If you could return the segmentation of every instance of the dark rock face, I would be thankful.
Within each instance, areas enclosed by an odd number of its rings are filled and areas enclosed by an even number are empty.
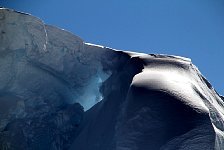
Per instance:
[[[137,53],[120,51],[83,42],[80,38],[66,31],[44,24],[41,20],[30,15],[1,8],[0,13],[0,150],[149,150],[199,150],[203,149],[210,150],[224,150],[224,108],[223,97],[218,95],[210,84],[201,74],[189,59],[176,56]]]

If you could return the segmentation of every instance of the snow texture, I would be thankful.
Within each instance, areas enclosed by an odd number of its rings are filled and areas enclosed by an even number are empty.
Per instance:
[[[210,150],[224,150],[224,108],[223,97],[218,94],[192,63],[190,59],[178,56],[137,53],[133,52],[116,50],[103,46],[86,43],[80,38],[67,31],[48,25],[36,17],[9,9],[1,8],[0,13],[0,138],[0,150],[7,150],[199,150],[203,149]]]

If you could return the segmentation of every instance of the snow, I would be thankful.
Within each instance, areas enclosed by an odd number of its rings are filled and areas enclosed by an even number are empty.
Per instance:
[[[87,43],[84,44],[91,46],[95,46],[101,48],[106,48],[104,46],[95,44],[85,42]]]
[[[213,126],[216,133],[216,149],[219,150],[224,149],[223,145],[224,137],[223,133],[224,125],[224,117],[223,108],[224,104],[222,100],[216,93],[213,88],[209,87],[206,83],[201,74],[195,66],[189,62],[191,60],[177,57],[185,61],[179,60],[170,61],[169,58],[161,60],[160,57],[158,60],[150,57],[146,58],[144,54],[143,60],[146,64],[142,72],[136,75],[133,80],[132,84],[136,86],[146,87],[148,89],[158,91],[162,91],[174,96],[183,101],[187,105],[198,111],[201,111],[205,113],[209,113],[210,118]]]
[[[187,105],[191,105],[191,107],[208,112],[208,108],[205,105],[201,98],[195,92],[193,88],[194,87],[198,89],[199,85],[198,87],[197,81],[194,81],[194,75],[191,71],[185,70],[183,68],[176,66],[176,68],[173,64],[169,64],[169,62],[166,62],[166,59],[162,60],[153,60],[153,65],[150,64],[150,63],[146,65],[142,72],[135,76],[132,83],[133,84],[146,87],[147,88],[152,90],[163,91],[168,93],[183,100]],[[190,63],[186,63],[184,67],[188,68],[187,67]],[[164,60],[163,64],[160,62]]]

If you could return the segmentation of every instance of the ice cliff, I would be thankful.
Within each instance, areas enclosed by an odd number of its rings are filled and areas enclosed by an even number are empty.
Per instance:
[[[190,150],[224,150],[224,108],[223,97],[218,94],[189,59],[175,56],[137,53],[125,51],[120,51],[105,47],[86,43],[80,38],[67,31],[45,24],[39,19],[28,14],[18,12],[9,9],[1,8],[0,13],[0,150],[7,150]]]

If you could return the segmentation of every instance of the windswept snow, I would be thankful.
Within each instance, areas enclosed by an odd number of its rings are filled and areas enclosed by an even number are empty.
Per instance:
[[[141,73],[137,74],[134,78],[132,83],[136,86],[143,86],[151,90],[153,90],[165,92],[178,98],[184,102],[185,104],[189,105],[194,108],[200,110],[198,111],[203,111],[208,112],[208,109],[201,98],[195,90],[198,90],[201,94],[201,89],[199,89],[199,85],[197,85],[202,83],[198,82],[198,77],[192,69],[191,66],[192,64],[188,61],[177,60],[173,60],[168,58],[161,58],[163,59],[157,58],[142,58],[146,64],[145,67]]]

